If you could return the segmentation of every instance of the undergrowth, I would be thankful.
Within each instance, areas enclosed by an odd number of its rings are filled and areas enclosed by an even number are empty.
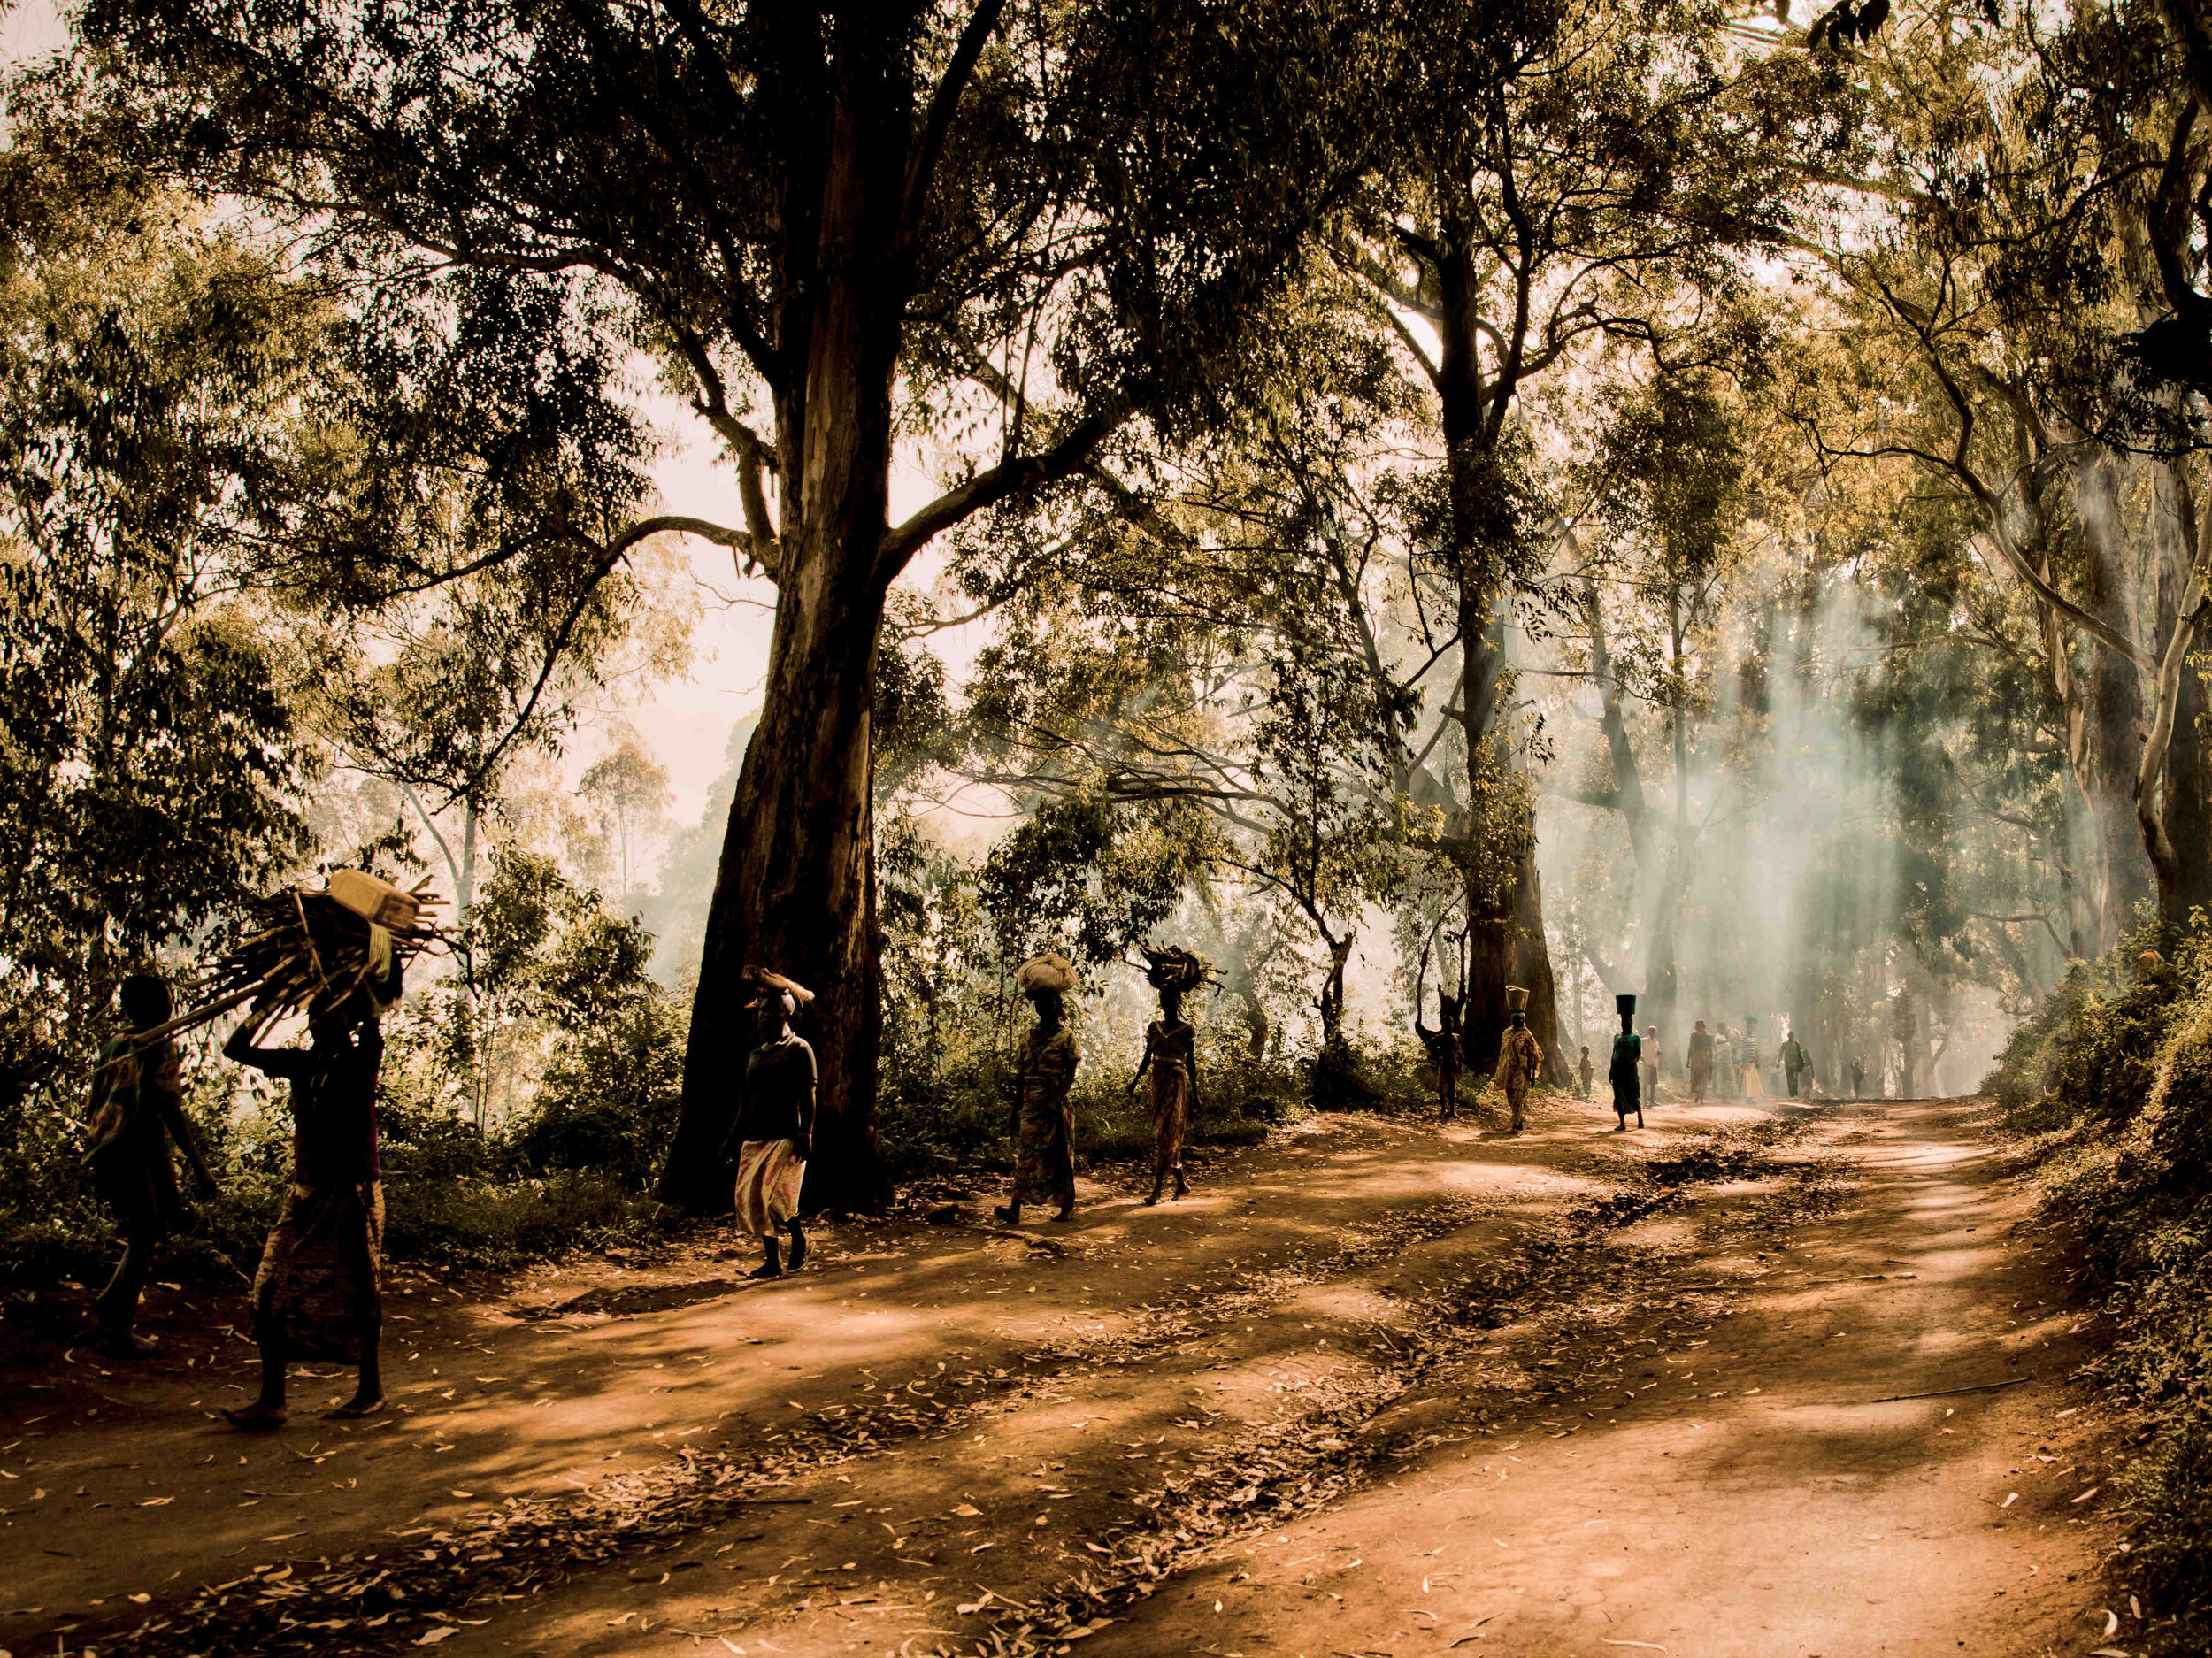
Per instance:
[[[2193,1658],[2212,1649],[2212,946],[2200,917],[2187,933],[2153,926],[2099,963],[2077,963],[2039,1014],[2018,1030],[1985,1086],[2013,1130],[2035,1140],[2041,1154],[2045,1212],[2078,1240],[2086,1272],[2116,1333],[2093,1370],[2136,1426],[2140,1448],[2121,1482],[2131,1531],[2116,1570],[2147,1609],[2140,1641],[2148,1658]]]

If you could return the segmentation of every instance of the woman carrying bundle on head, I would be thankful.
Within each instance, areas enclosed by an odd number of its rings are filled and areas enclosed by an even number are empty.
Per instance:
[[[1151,1112],[1155,1134],[1155,1183],[1145,1203],[1156,1206],[1170,1174],[1174,1181],[1173,1197],[1179,1200],[1188,1190],[1181,1162],[1182,1144],[1196,1100],[1195,1029],[1180,1017],[1184,994],[1205,982],[1206,964],[1192,953],[1171,948],[1163,951],[1141,949],[1149,963],[1146,979],[1157,992],[1163,1017],[1147,1025],[1145,1054],[1127,1088],[1133,1095],[1148,1070],[1152,1076]]]
[[[803,1267],[808,1248],[798,1211],[816,1109],[817,1063],[813,1048],[791,1029],[791,1020],[814,994],[779,973],[749,966],[745,971],[754,1032],[761,1039],[748,1056],[738,1109],[722,1150],[736,1162],[735,1207],[739,1227],[763,1240],[765,1260],[749,1277],[770,1280]],[[791,1243],[787,1269],[780,1257],[778,1238],[787,1231]]]
[[[289,1081],[294,1128],[294,1182],[269,1237],[251,1287],[252,1333],[262,1360],[260,1390],[251,1404],[223,1413],[234,1427],[250,1431],[273,1429],[287,1421],[286,1370],[291,1360],[333,1360],[357,1366],[357,1385],[350,1400],[325,1414],[341,1419],[368,1416],[383,1409],[380,1364],[381,1254],[385,1214],[376,1093],[384,1045],[379,1019],[400,998],[401,964],[384,945],[373,977],[333,1004],[310,1007],[308,1047],[270,1049],[255,1045],[256,1021],[249,1017],[224,1047],[226,1057]]]
[[[1018,1071],[1017,1166],[1012,1200],[995,1211],[1007,1224],[1018,1224],[1023,1203],[1056,1204],[1056,1222],[1074,1220],[1075,1194],[1071,1139],[1073,1118],[1071,1090],[1081,1055],[1076,1039],[1064,1022],[1064,996],[1078,987],[1073,967],[1064,957],[1048,951],[1029,960],[1018,970],[1017,983],[1037,1012],[1037,1023],[1025,1038]]]

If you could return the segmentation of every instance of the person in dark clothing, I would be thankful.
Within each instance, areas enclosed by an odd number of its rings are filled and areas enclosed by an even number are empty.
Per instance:
[[[1588,1045],[1581,1045],[1578,1072],[1578,1098],[1586,1101],[1590,1098],[1594,1077],[1594,1069]]]
[[[1863,1063],[1856,1055],[1853,1055],[1846,1061],[1852,1096],[1855,1099],[1864,1099],[1864,1070]]]
[[[790,1021],[800,1007],[814,999],[810,991],[780,974],[749,968],[754,1029],[766,1035],[749,1055],[737,1113],[722,1150],[736,1163],[735,1205],[739,1226],[764,1242],[764,1263],[748,1276],[756,1279],[773,1279],[803,1266],[808,1247],[798,1210],[815,1116],[818,1072],[814,1049],[791,1029]],[[780,1256],[779,1235],[788,1231],[791,1245],[787,1269]]]
[[[1644,1126],[1640,1073],[1642,1048],[1641,1040],[1634,1028],[1635,994],[1617,994],[1616,1000],[1622,1028],[1614,1040],[1609,1072],[1617,1120],[1617,1131],[1624,1131],[1629,1112],[1635,1113],[1639,1128]]]
[[[113,1217],[124,1253],[93,1307],[101,1349],[114,1359],[144,1356],[154,1345],[132,1329],[157,1251],[183,1217],[171,1153],[171,1141],[182,1149],[203,1196],[216,1190],[182,1109],[180,1055],[165,1037],[147,1040],[143,1033],[166,1025],[172,1017],[172,1001],[166,982],[154,974],[132,974],[119,986],[118,1005],[132,1032],[102,1044],[92,1078],[88,1159],[96,1189]]]
[[[294,1183],[267,1241],[251,1290],[252,1332],[261,1355],[261,1390],[250,1405],[223,1413],[234,1427],[250,1431],[272,1429],[286,1422],[286,1366],[297,1358],[356,1363],[358,1378],[353,1397],[325,1415],[333,1420],[363,1417],[383,1409],[380,1362],[381,1245],[385,1214],[375,1092],[384,1047],[377,1014],[398,998],[396,965],[386,996],[358,989],[331,1010],[311,1020],[309,1047],[271,1050],[250,1044],[250,1025],[241,1027],[225,1046],[225,1056],[288,1081],[294,1124]]]
[[[1796,1038],[1793,1030],[1786,1030],[1786,1038],[1778,1053],[1778,1056],[1784,1069],[1787,1095],[1793,1099],[1800,1096],[1801,1080],[1811,1068],[1809,1055]]]

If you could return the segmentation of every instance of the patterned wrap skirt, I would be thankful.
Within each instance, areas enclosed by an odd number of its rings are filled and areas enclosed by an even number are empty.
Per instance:
[[[791,1140],[747,1140],[741,1145],[735,1186],[735,1208],[741,1229],[760,1237],[773,1237],[795,1219],[807,1163],[796,1155]]]
[[[380,1326],[380,1278],[385,1209],[380,1180],[320,1187],[292,1186],[268,1240],[250,1291],[254,1339],[292,1358],[359,1362],[366,1338]]]
[[[1152,1072],[1151,1113],[1156,1140],[1156,1169],[1167,1171],[1179,1168],[1182,1147],[1188,1123],[1193,1091],[1189,1070],[1179,1061],[1162,1062],[1156,1057]]]
[[[1073,1204],[1075,1195],[1071,1143],[1074,1108],[1064,1094],[1060,1098],[1025,1102],[1022,1109],[1017,1140],[1017,1162],[1013,1196],[1016,1202]]]

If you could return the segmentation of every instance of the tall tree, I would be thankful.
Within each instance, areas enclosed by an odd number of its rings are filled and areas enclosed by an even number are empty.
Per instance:
[[[121,973],[154,951],[209,926],[308,852],[303,797],[313,767],[281,688],[291,667],[265,595],[240,590],[258,495],[283,488],[301,454],[300,400],[326,369],[327,296],[296,283],[175,202],[124,193],[83,199],[12,160],[0,169],[8,256],[0,280],[0,826],[11,850],[0,887],[0,976],[9,1002],[42,1001],[65,1015],[67,1034],[81,1045]]]
[[[587,272],[726,448],[746,509],[742,526],[695,526],[777,583],[777,612],[760,725],[740,775],[701,968],[682,1118],[663,1191],[693,1205],[725,1202],[712,1155],[732,1099],[743,966],[767,962],[811,984],[824,1078],[810,1201],[873,1201],[884,1193],[872,1125],[879,993],[872,917],[870,739],[879,629],[888,587],[933,535],[996,503],[1071,476],[1132,424],[1172,429],[1233,396],[1241,326],[1365,161],[1386,113],[1375,96],[1391,43],[1386,11],[1321,0],[792,4],[649,0],[610,10],[407,0],[366,12],[345,0],[96,0],[83,30],[127,84],[130,122],[173,143],[204,180],[326,233],[490,272]],[[895,440],[932,431],[948,440],[945,491],[898,525],[888,517]],[[977,365],[996,365],[1017,395],[971,396]],[[960,443],[980,409],[991,428]]]
[[[1732,285],[1725,252],[1770,239],[1794,186],[1789,163],[1824,141],[1817,97],[1783,107],[1806,87],[1796,65],[1743,65],[1726,50],[1720,11],[1664,0],[1563,0],[1525,17],[1516,35],[1485,34],[1452,6],[1433,20],[1409,92],[1421,113],[1372,197],[1366,229],[1344,252],[1388,303],[1409,366],[1434,397],[1443,449],[1433,547],[1456,597],[1463,684],[1457,699],[1471,798],[1485,765],[1515,779],[1533,734],[1514,693],[1516,608],[1542,572],[1547,516],[1532,489],[1523,403],[1545,376],[1571,369],[1585,348],[1607,340],[1667,350],[1690,296],[1721,296]],[[1558,1051],[1556,998],[1535,860],[1532,795],[1521,788],[1525,852],[1502,890],[1471,879],[1468,1052],[1479,1066],[1493,1061],[1505,1023],[1503,989],[1512,980],[1532,990],[1528,1018],[1549,1053]]]

